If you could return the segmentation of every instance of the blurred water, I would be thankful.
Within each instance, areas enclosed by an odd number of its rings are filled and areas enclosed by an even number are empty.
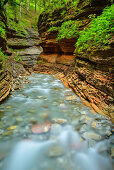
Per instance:
[[[73,130],[71,126],[67,126],[62,129],[62,131],[58,137],[56,137],[56,139],[43,142],[39,143],[35,141],[22,141],[16,145],[13,151],[9,157],[5,162],[5,166],[3,170],[48,170],[46,169],[54,170],[52,169],[59,170],[108,170],[112,170],[111,164],[109,158],[100,155],[95,148],[88,148],[86,142],[81,142],[80,140],[80,136]],[[61,150],[57,156],[53,147],[58,149],[58,146]],[[55,153],[52,154],[51,152],[55,152]]]
[[[33,74],[27,78],[30,83],[26,83],[22,91],[16,91],[11,93],[11,95],[6,102],[0,105],[0,114],[3,116],[0,116],[0,170],[111,170],[113,162],[111,158],[111,149],[113,148],[114,140],[111,130],[111,123],[104,117],[98,114],[92,114],[89,108],[83,105],[79,97],[74,94],[70,89],[65,88],[61,81],[52,76],[48,75],[40,74]],[[50,132],[37,134],[32,133],[31,128],[35,124],[41,124],[49,120],[52,123]],[[63,119],[67,121],[67,123],[62,125],[62,124],[53,123],[53,119],[59,119]]]

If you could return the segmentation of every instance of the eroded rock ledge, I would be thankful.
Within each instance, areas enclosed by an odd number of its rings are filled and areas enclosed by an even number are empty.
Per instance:
[[[12,84],[12,77],[10,73],[6,71],[2,70],[0,70],[0,102],[8,96],[10,92]]]
[[[40,38],[38,32],[33,30],[34,29],[28,28],[27,31],[27,35],[23,35],[19,36],[14,30],[9,29],[7,34],[8,42],[7,40],[8,47],[12,48],[12,49],[16,54],[17,55],[21,57],[23,62],[23,64],[24,66],[30,68],[28,67],[33,67],[37,62],[38,57],[42,51],[42,49],[40,45],[39,46],[40,40]]]
[[[23,80],[25,80],[27,75],[32,71],[32,68],[37,62],[38,57],[42,50],[42,49],[39,45],[40,40],[39,35],[37,32],[32,29],[29,29],[27,30],[28,34],[26,35],[21,35],[19,36],[14,30],[10,29],[8,29],[7,34],[7,43],[6,40],[3,41],[1,37],[0,40],[0,45],[3,46],[4,52],[7,56],[8,60],[4,63],[4,67],[2,61],[0,63],[0,102],[6,98],[9,95],[10,91],[10,90],[14,90],[21,89],[23,86]],[[23,58],[21,59],[23,60],[18,62],[19,57]],[[6,46],[10,47],[11,48],[6,48]],[[2,44],[2,41],[5,43]]]
[[[89,83],[80,77],[80,75],[76,73],[75,68],[71,66],[70,67],[65,65],[59,64],[47,63],[43,63],[45,64],[39,64],[34,68],[34,72],[37,73],[51,74],[56,76],[58,78],[63,82],[65,86],[71,88],[82,100],[85,105],[90,107],[93,113],[99,113],[106,116],[107,117],[113,122],[114,122],[113,109],[113,98],[108,94],[106,94],[105,90],[105,83],[107,80],[106,78],[108,78],[108,80],[107,85],[109,82],[109,89],[110,87],[110,81],[112,80],[109,80],[111,77],[110,78],[106,77],[99,72],[99,74],[95,72],[94,74],[89,74],[91,75],[87,78],[90,79],[94,84],[97,80],[97,86],[102,86],[101,90],[100,90],[94,85],[91,84],[93,83]],[[104,90],[103,88],[104,87]]]
[[[61,13],[62,9],[54,11],[51,15],[44,13],[40,15],[38,23],[39,30],[41,37],[41,42],[40,44],[43,48],[43,53],[39,57],[39,63],[35,69],[35,72],[47,73],[52,74],[58,73],[58,77],[62,80],[64,84],[73,89],[74,92],[82,99],[84,104],[85,104],[91,108],[93,112],[96,112],[105,115],[114,123],[114,116],[113,99],[114,95],[113,86],[113,73],[114,57],[113,59],[114,53],[114,41],[113,37],[110,43],[110,48],[103,51],[102,50],[94,51],[84,51],[86,53],[73,55],[74,49],[75,49],[74,45],[76,42],[76,38],[70,39],[64,39],[57,42],[56,40],[58,32],[54,31],[50,33],[47,30],[52,26],[61,26],[62,22],[66,20],[78,20],[79,22],[82,20],[84,21],[80,28],[81,31],[84,27],[88,27],[90,21],[87,16],[93,13],[97,15],[101,14],[102,10],[106,5],[110,5],[110,1],[106,1],[102,0],[99,4],[97,0],[90,6],[89,1],[79,1],[79,5],[80,11],[73,15],[69,14],[70,9],[67,11],[70,18],[66,18],[66,16],[61,18]]]

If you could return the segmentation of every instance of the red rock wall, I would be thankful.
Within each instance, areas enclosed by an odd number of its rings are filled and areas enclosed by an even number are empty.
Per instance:
[[[39,19],[39,23],[38,24],[40,33],[42,38],[41,45],[43,48],[43,52],[40,56],[39,60],[42,60],[51,63],[55,63],[55,68],[58,63],[63,76],[58,77],[63,80],[63,82],[73,89],[76,94],[82,99],[84,104],[88,105],[93,110],[98,113],[105,115],[111,119],[114,123],[113,102],[114,93],[113,90],[113,69],[114,62],[113,58],[114,54],[114,42],[112,38],[111,44],[111,48],[108,50],[100,51],[100,50],[95,52],[93,51],[86,52],[81,55],[77,54],[74,57],[73,53],[75,48],[74,45],[76,43],[76,39],[66,39],[56,42],[57,32],[49,33],[44,32],[50,27],[50,23],[48,19],[49,17],[48,15],[42,14]],[[106,5],[110,4],[110,1],[103,1],[105,0],[100,1],[100,2],[96,0],[92,2],[91,6],[83,1],[77,5],[82,10],[75,15],[73,19],[87,19],[87,16],[93,13],[100,14],[102,10]],[[56,16],[53,12],[52,16],[52,20],[57,20],[57,17],[59,17],[59,22],[60,26],[63,21],[60,16],[60,13],[56,11]],[[52,70],[49,64],[46,68],[50,74],[49,69],[53,74],[54,67],[53,65]],[[86,25],[82,27],[87,27],[89,23],[88,19]],[[40,71],[47,72],[43,70],[43,64]],[[68,68],[62,69],[66,66]],[[58,68],[55,70],[58,71]]]

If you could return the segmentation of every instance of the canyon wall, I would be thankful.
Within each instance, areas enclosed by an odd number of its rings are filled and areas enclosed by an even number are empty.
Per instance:
[[[17,32],[11,29],[8,29],[7,34],[7,44],[9,48],[13,50],[13,52],[22,59],[22,64],[23,64],[25,68],[32,68],[37,62],[38,57],[42,51],[42,48],[39,46],[40,40],[38,32],[32,29],[33,28],[29,28],[25,31],[27,31],[27,33],[25,36],[24,34],[18,35]],[[10,54],[10,51],[6,51],[9,52]]]
[[[0,102],[8,96],[10,92],[12,83],[12,77],[10,73],[10,72],[7,71],[4,67],[4,56],[2,56],[1,52],[0,55]],[[5,37],[0,34],[0,46],[3,52],[5,53],[7,49],[7,46],[6,48],[7,43]],[[5,28],[6,26],[6,18],[2,10],[1,9],[1,5],[0,7],[0,23],[2,26],[3,24]]]
[[[80,0],[77,6],[78,11],[74,13],[71,7],[64,6],[64,8],[57,9],[51,13],[45,12],[42,13],[39,18],[38,25],[39,32],[41,36],[41,42],[40,44],[43,48],[43,52],[40,56],[38,61],[43,67],[43,63],[51,63],[50,65],[46,64],[47,69],[52,69],[56,67],[57,63],[60,66],[63,73],[62,79],[64,82],[67,81],[69,87],[73,89],[76,94],[83,100],[83,103],[89,106],[96,112],[108,116],[114,123],[113,102],[114,93],[113,90],[113,82],[112,78],[113,74],[113,66],[114,62],[113,58],[114,52],[114,41],[113,37],[110,41],[110,48],[105,50],[92,51],[86,51],[82,54],[77,54],[79,53],[73,54],[75,49],[74,45],[77,39],[76,38],[68,39],[63,39],[58,41],[56,40],[57,36],[57,31],[48,32],[48,29],[53,26],[59,27],[65,21],[72,20],[76,20],[79,24],[79,30],[84,30],[82,29],[88,27],[90,23],[90,19],[88,19],[89,14],[93,14],[100,15],[105,6],[110,5],[110,0],[104,1],[105,0],[100,1],[96,0],[91,1],[91,3],[87,0]],[[63,10],[67,10],[67,15],[63,16],[61,14]],[[35,70],[39,70],[38,66]],[[66,67],[63,70],[62,67]],[[42,73],[44,71],[41,69]],[[54,66],[55,63],[55,67]]]

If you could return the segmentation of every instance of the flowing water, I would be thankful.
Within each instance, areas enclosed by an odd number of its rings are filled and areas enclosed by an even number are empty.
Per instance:
[[[90,109],[82,104],[80,99],[69,89],[64,86],[61,81],[50,75],[40,74],[32,74],[25,83],[24,88],[20,91],[12,92],[10,96],[7,101],[0,106],[0,170],[113,170],[114,144],[114,139],[112,125],[106,118],[98,114],[91,113]]]

